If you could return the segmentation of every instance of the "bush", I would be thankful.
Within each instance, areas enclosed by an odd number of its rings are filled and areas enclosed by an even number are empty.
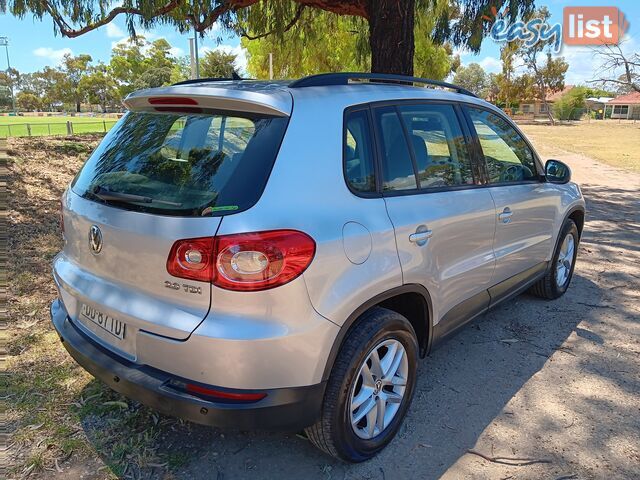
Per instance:
[[[586,108],[587,89],[584,87],[576,87],[563,94],[560,99],[554,103],[553,108],[554,116],[560,120],[579,120]]]

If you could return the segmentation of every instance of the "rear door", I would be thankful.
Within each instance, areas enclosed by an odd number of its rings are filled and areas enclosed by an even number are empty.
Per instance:
[[[492,284],[502,284],[504,288],[499,288],[491,294],[494,298],[505,294],[520,281],[542,269],[552,250],[553,230],[559,202],[559,193],[545,182],[533,151],[524,138],[503,116],[488,110],[469,106],[465,109],[479,144],[479,150],[485,169],[483,182],[487,184],[496,206],[494,251],[496,256],[496,266]]]
[[[488,190],[477,186],[466,134],[460,121],[461,114],[456,105],[449,103],[403,104],[373,108],[379,147],[383,192],[388,212],[394,227],[404,284],[416,283],[424,285],[431,292],[435,321],[439,321],[443,333],[454,328],[458,323],[488,306],[488,295],[486,291],[494,269],[493,238],[495,228],[494,215],[494,203]]]
[[[187,280],[174,277],[167,272],[167,261],[175,241],[202,237],[213,240],[223,216],[250,208],[259,198],[268,178],[287,124],[287,118],[245,113],[167,113],[129,112],[105,138],[83,167],[63,199],[65,247],[54,263],[54,275],[64,304],[72,320],[89,335],[130,358],[135,358],[135,338],[140,330],[176,339],[186,339],[208,313],[211,300],[210,281]],[[192,268],[198,268],[199,259],[195,248],[184,253]]]

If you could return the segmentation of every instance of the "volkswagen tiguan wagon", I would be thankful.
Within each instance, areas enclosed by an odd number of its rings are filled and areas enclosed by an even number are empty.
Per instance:
[[[60,295],[51,306],[52,321],[67,350],[82,367],[116,391],[164,413],[208,425],[246,429],[305,430],[310,441],[329,454],[352,463],[368,459],[387,446],[398,430],[414,395],[419,360],[456,329],[506,299],[528,289],[541,298],[554,299],[565,293],[571,280],[586,209],[579,187],[570,181],[570,168],[555,159],[543,164],[529,141],[501,110],[456,85],[403,76],[345,73],[317,75],[289,82],[195,80],[132,94],[124,101],[128,111],[102,141],[62,196],[63,249],[53,261],[53,275]]]

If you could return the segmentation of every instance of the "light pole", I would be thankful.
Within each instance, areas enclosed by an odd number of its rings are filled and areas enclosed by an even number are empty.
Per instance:
[[[200,77],[199,54],[198,43],[198,32],[197,32],[194,27],[194,38],[195,62],[196,78],[199,79]]]
[[[11,79],[11,70],[9,56],[8,47],[9,43],[8,38],[9,37],[3,36],[0,39],[0,46],[4,46],[6,51],[7,67],[7,80],[9,84],[12,102],[12,110],[15,114],[16,109],[15,106],[15,99],[13,89],[13,83]]]

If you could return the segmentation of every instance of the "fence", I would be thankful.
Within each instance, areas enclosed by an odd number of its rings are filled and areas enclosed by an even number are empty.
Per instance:
[[[71,121],[50,123],[43,123],[39,122],[35,123],[17,123],[0,125],[0,138],[15,137],[48,136],[63,135],[61,136],[85,133],[106,133],[117,121],[117,119],[106,119],[101,121],[89,122],[75,122]]]

